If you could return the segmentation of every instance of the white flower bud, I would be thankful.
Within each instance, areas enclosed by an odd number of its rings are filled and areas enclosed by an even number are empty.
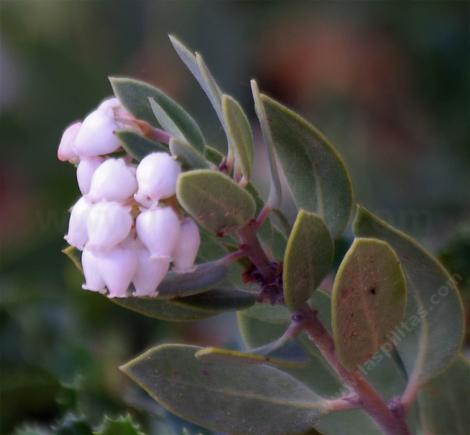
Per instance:
[[[69,223],[68,232],[64,239],[71,245],[80,250],[83,249],[88,240],[87,221],[92,208],[92,203],[91,205],[85,197],[81,197],[74,205],[71,209],[71,213]]]
[[[92,206],[87,221],[87,227],[89,240],[87,245],[91,250],[102,251],[109,250],[121,242],[128,236],[132,226],[133,221],[130,207],[124,206],[116,202],[101,202]]]
[[[98,267],[98,263],[99,259],[94,252],[89,249],[85,246],[82,255],[82,266],[85,278],[85,282],[81,287],[86,290],[95,291],[101,293],[105,293],[105,283],[102,277]]]
[[[82,159],[78,165],[76,174],[79,187],[80,191],[84,195],[88,194],[89,190],[90,190],[91,180],[94,173],[104,160],[102,157],[91,157]]]
[[[194,268],[194,264],[200,245],[200,235],[198,227],[192,218],[185,218],[181,224],[180,235],[175,247],[173,259],[175,272],[184,273],[192,271]]]
[[[57,155],[59,160],[64,161],[68,161],[75,164],[79,162],[79,158],[75,150],[75,141],[82,124],[81,122],[76,122],[66,128],[62,136],[58,149]]]
[[[137,269],[132,281],[135,288],[134,296],[155,296],[158,294],[157,289],[159,285],[169,270],[170,260],[169,258],[158,258],[152,259],[149,252],[140,241],[136,241]]]
[[[91,180],[90,190],[88,196],[90,200],[95,201],[105,200],[110,201],[124,201],[132,197],[137,189],[137,183],[134,169],[126,164],[125,160],[121,158],[117,159],[111,158],[104,161],[95,171]]]
[[[108,289],[110,298],[119,297],[127,297],[127,291],[135,274],[137,266],[137,258],[135,246],[133,240],[127,239],[126,241],[116,246],[109,251],[96,253],[98,268],[103,279]]]
[[[163,207],[144,211],[140,213],[136,220],[136,228],[138,236],[142,242],[150,252],[152,258],[171,258],[174,248],[179,236],[180,230],[180,224],[178,216],[174,210],[170,207]]]
[[[113,108],[110,104],[106,104],[91,112],[84,120],[75,141],[75,146],[77,154],[82,158],[108,154],[120,149],[120,141],[114,132],[120,127],[115,118],[115,113]]]
[[[143,205],[148,207],[150,203],[156,203],[161,199],[170,197],[174,195],[176,191],[176,185],[177,179],[181,171],[181,166],[175,159],[165,152],[156,152],[148,155],[140,162],[137,168],[136,174],[138,185],[138,191],[134,198]]]

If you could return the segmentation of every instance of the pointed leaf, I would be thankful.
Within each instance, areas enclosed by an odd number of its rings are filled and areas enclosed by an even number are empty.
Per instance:
[[[352,207],[352,189],[350,179],[344,164],[341,158],[333,147],[323,135],[299,115],[265,95],[261,95],[261,100],[264,106],[274,147],[297,206],[311,212],[316,212],[323,218],[332,235],[336,237],[344,230],[348,223]]]
[[[153,152],[168,152],[167,147],[157,142],[155,142],[139,134],[132,131],[121,131],[116,133],[120,140],[121,140],[122,146],[128,154],[132,156],[136,161],[140,161],[147,155]]]
[[[122,298],[116,298],[110,299],[116,304],[149,317],[170,321],[190,321],[199,320],[219,314],[225,311],[245,309],[254,304],[255,300],[254,295],[235,289],[214,289],[203,293],[188,297],[169,300],[154,298],[138,298],[134,297]]]
[[[269,205],[274,208],[279,207],[282,197],[282,190],[275,155],[275,150],[269,124],[263,103],[262,103],[258,86],[255,80],[250,81],[255,109],[260,125],[261,131],[266,144],[270,167],[270,178],[271,176],[270,190],[268,200]]]
[[[198,361],[194,354],[201,349],[195,346],[173,345],[162,345],[150,350],[124,366],[122,370],[149,393],[155,399],[175,414],[195,423],[216,431],[250,434],[268,434],[304,433],[312,427],[317,418],[325,412],[324,401],[298,381],[278,369],[265,365],[247,365],[234,362],[221,362]]]
[[[223,112],[227,133],[234,152],[237,164],[239,165],[244,178],[248,181],[250,180],[253,166],[254,152],[253,135],[249,121],[240,104],[235,99],[228,95],[223,95],[222,100],[222,104]]]
[[[93,432],[93,435],[145,435],[140,429],[139,425],[128,415],[127,417],[122,416],[115,418],[105,417],[103,422],[98,430]]]
[[[432,434],[467,435],[470,429],[470,413],[468,409],[470,402],[470,362],[462,356],[459,356],[447,369],[422,387],[419,397],[419,405],[421,413],[423,429],[424,433]]]
[[[205,157],[206,157],[208,161],[212,163],[218,167],[221,164],[225,157],[220,151],[210,146],[206,146],[205,151]]]
[[[210,165],[206,158],[193,147],[183,140],[172,138],[169,145],[170,151],[172,155],[182,162],[185,167],[192,169],[206,169],[210,168]]]
[[[83,271],[81,263],[81,256],[80,251],[76,248],[72,246],[68,246],[62,250],[62,253],[66,255],[70,260],[75,267],[82,273],[83,273]]]
[[[218,85],[206,65],[201,55],[197,53],[195,54],[173,35],[169,35],[170,40],[179,57],[188,68],[196,79],[208,97],[217,114],[222,125],[224,125],[224,122],[221,103],[222,93]]]
[[[389,340],[389,336],[403,318],[406,302],[406,289],[405,280],[398,257],[388,244],[380,240],[359,238],[354,240],[353,244],[343,260],[338,270],[333,289],[332,304],[332,317],[333,334],[338,356],[343,365],[352,370],[364,362],[370,359],[381,346]]]
[[[406,278],[409,292],[405,320],[398,331],[397,348],[407,371],[410,381],[409,388],[414,389],[421,384],[446,367],[454,358],[461,348],[464,330],[463,309],[459,294],[453,279],[437,260],[428,253],[411,238],[382,221],[364,208],[359,207],[354,225],[355,234],[362,237],[374,237],[385,241],[390,244],[400,259]]]
[[[146,121],[152,125],[156,126],[160,126],[167,130],[171,134],[184,139],[202,152],[204,149],[205,140],[199,127],[192,117],[177,103],[171,98],[159,89],[151,85],[144,82],[128,78],[123,78],[111,77],[110,80],[113,90],[116,96],[124,106],[128,110],[136,117]],[[161,110],[163,124],[160,124],[160,120],[156,121],[156,117],[150,105],[149,98],[153,99]]]
[[[243,226],[255,215],[255,203],[249,193],[244,190],[228,177],[218,172],[207,170],[195,170],[184,173],[179,177],[177,187],[177,196],[178,200],[185,210],[191,215],[205,228],[219,234],[229,233]]]
[[[292,310],[297,309],[308,300],[328,272],[332,264],[334,246],[328,230],[321,218],[315,214],[300,210],[288,241],[284,257],[284,265],[283,278],[285,303]]]
[[[196,148],[200,152],[204,152],[205,140],[196,122],[178,105],[168,97],[157,99],[153,98],[149,98],[149,102],[152,110],[157,120],[161,127],[175,138],[190,144]]]

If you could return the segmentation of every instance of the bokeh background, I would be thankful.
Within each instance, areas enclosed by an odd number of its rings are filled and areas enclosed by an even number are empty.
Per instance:
[[[80,276],[61,253],[67,226],[67,210],[78,195],[73,168],[56,160],[56,149],[64,127],[84,115],[111,93],[107,75],[128,75],[154,83],[182,103],[198,121],[214,146],[223,146],[223,133],[205,96],[173,51],[166,34],[174,33],[203,54],[223,89],[237,97],[252,116],[249,79],[257,78],[263,90],[300,111],[336,144],[348,164],[355,184],[357,197],[362,203],[417,238],[440,257],[454,274],[458,274],[461,291],[468,296],[470,261],[469,192],[470,182],[470,56],[469,3],[456,1],[360,2],[180,0],[156,1],[0,0],[0,242],[1,266],[0,337],[1,341],[0,390],[0,434],[24,433],[25,424],[56,426],[55,433],[89,433],[86,425],[97,425],[104,415],[132,414],[148,433],[200,433],[196,428],[166,413],[132,385],[116,367],[153,344],[168,340],[221,345],[234,341],[233,318],[222,317],[192,325],[171,325],[140,317],[80,288]],[[266,178],[266,167],[261,161],[257,170],[258,179]]]

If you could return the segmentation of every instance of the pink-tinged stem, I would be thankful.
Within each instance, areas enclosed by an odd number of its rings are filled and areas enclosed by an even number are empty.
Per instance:
[[[415,401],[419,391],[420,386],[414,377],[410,377],[407,387],[404,392],[401,398],[400,403],[406,413],[413,405]]]
[[[272,209],[271,207],[266,204],[260,212],[257,218],[256,219],[256,225],[257,229],[261,228],[264,223],[268,217]]]
[[[357,396],[360,402],[360,406],[380,425],[386,434],[391,435],[410,435],[410,434],[403,416],[394,414],[379,394],[360,372],[356,371],[349,371],[338,361],[333,340],[330,334],[318,318],[316,311],[306,304],[298,313],[301,322],[310,339],[318,348],[324,357]]]

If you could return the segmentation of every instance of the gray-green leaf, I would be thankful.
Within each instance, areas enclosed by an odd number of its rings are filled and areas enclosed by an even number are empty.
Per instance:
[[[312,428],[318,417],[326,412],[323,400],[301,383],[282,371],[266,365],[249,365],[232,362],[199,361],[194,354],[202,349],[194,346],[176,345],[163,345],[152,349],[122,367],[123,371],[150,394],[155,399],[175,414],[195,423],[216,431],[250,434],[270,434],[303,433]]]
[[[308,300],[328,272],[332,264],[334,245],[328,230],[321,218],[314,214],[300,209],[288,241],[284,257],[284,265],[283,278],[285,303],[292,310],[297,309]]]
[[[169,147],[171,154],[183,163],[187,168],[194,169],[208,169],[210,165],[206,158],[194,148],[185,141],[180,139],[172,138],[170,141]]]
[[[147,155],[153,152],[166,152],[169,150],[165,146],[157,142],[155,142],[139,134],[132,131],[121,131],[116,133],[121,141],[123,147],[128,154],[132,156],[135,160],[140,161]]]
[[[255,215],[255,204],[251,195],[235,183],[232,179],[218,172],[207,170],[195,170],[184,173],[179,177],[177,185],[177,196],[178,200],[185,210],[197,220],[201,225],[209,230],[219,234],[229,233],[245,225]]]
[[[437,260],[428,253],[411,238],[382,221],[364,208],[359,207],[354,225],[355,234],[362,237],[374,237],[385,241],[390,244],[400,259],[406,277],[408,290],[408,300],[405,317],[398,334],[397,347],[410,379],[410,389],[429,380],[434,374],[444,369],[461,349],[464,331],[463,309],[459,294],[453,279]]]
[[[120,78],[112,77],[110,80],[113,90],[116,96],[124,106],[128,110],[135,116],[155,126],[161,126],[171,134],[184,139],[202,152],[204,149],[205,140],[199,127],[192,117],[177,103],[171,98],[159,89],[144,82],[128,78]],[[160,109],[161,118],[156,123],[156,117],[150,105],[149,99],[153,99],[157,104]],[[159,123],[163,120],[163,124]]]
[[[321,133],[299,115],[265,95],[261,95],[261,100],[266,114],[272,141],[295,202],[298,207],[321,215],[334,238],[344,230],[348,223],[353,204],[351,183],[349,175],[341,158],[333,147]]]
[[[354,242],[342,262],[338,270],[333,289],[332,304],[332,318],[333,334],[338,356],[343,365],[352,370],[371,358],[380,347],[390,339],[389,335],[400,322],[403,317],[406,304],[406,288],[404,275],[397,256],[391,247],[385,242],[374,239],[365,239],[357,238]]]
[[[240,167],[242,173],[246,180],[250,181],[253,166],[254,150],[253,139],[253,135],[249,121],[240,104],[235,99],[228,95],[223,95],[222,102],[223,114],[229,141],[235,154],[236,162]]]

